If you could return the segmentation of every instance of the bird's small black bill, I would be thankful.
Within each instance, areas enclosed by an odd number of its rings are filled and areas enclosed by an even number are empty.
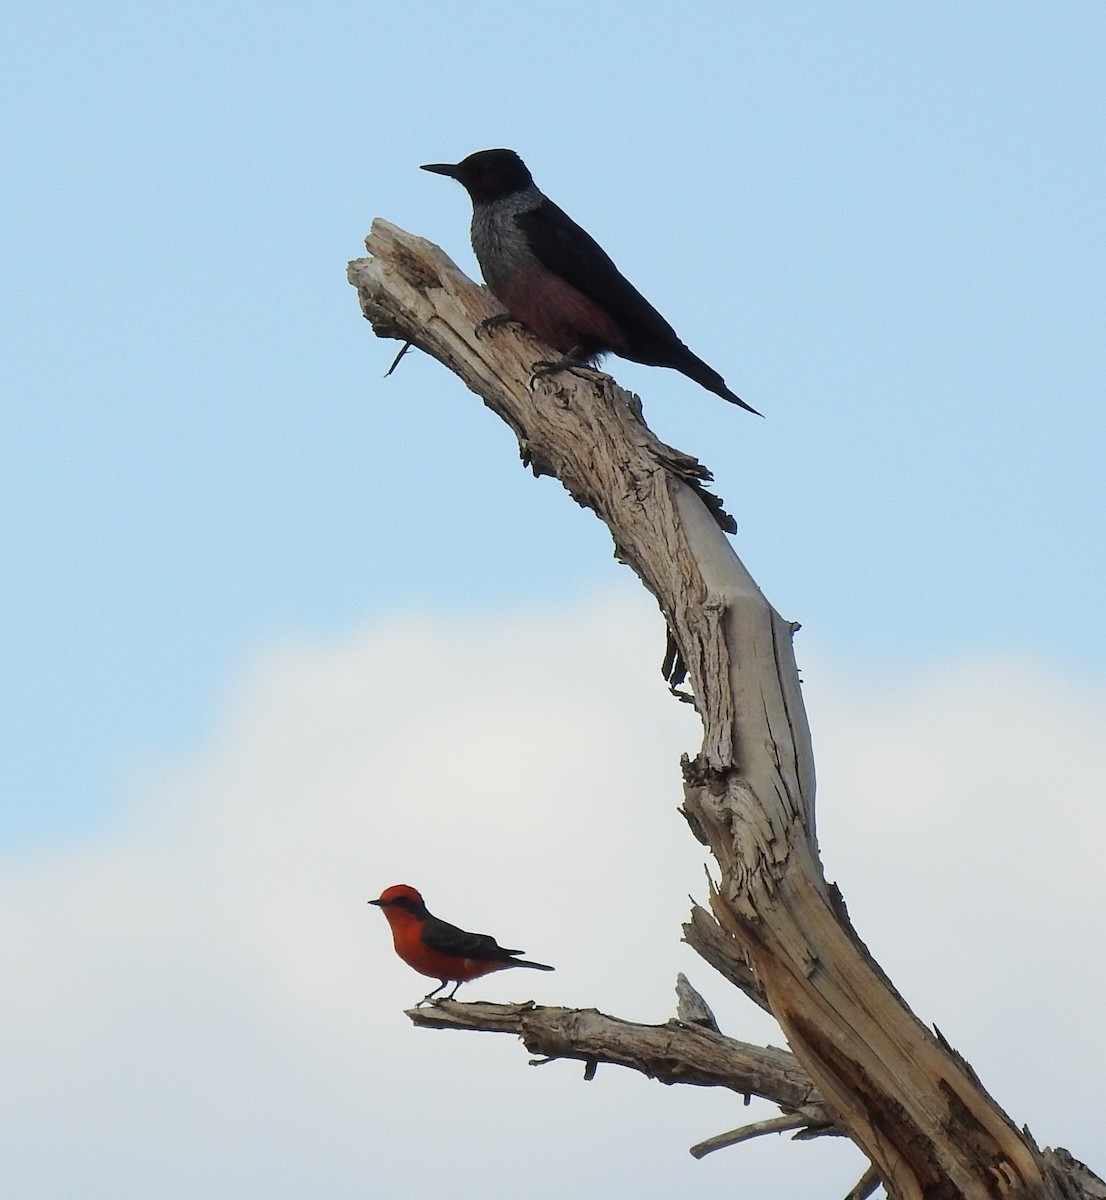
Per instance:
[[[429,172],[456,178],[458,174],[458,166],[454,164],[425,164],[420,166],[421,169]]]

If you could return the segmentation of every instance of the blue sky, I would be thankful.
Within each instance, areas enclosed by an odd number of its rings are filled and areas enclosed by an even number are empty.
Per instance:
[[[490,636],[499,622],[586,610],[616,594],[631,612],[649,612],[594,519],[519,467],[512,438],[451,375],[417,354],[385,381],[394,346],[373,339],[343,274],[375,215],[431,238],[472,271],[464,192],[416,168],[498,144],[519,149],[548,193],[596,236],[695,349],[768,419],[746,417],[677,375],[613,361],[661,437],[705,459],[741,525],[737,548],[779,610],[803,623],[798,652],[848,689],[886,697],[992,663],[1053,681],[1063,696],[1100,697],[1106,677],[1103,589],[1103,206],[1106,12],[1099,4],[718,4],[638,7],[634,19],[571,2],[554,5],[225,4],[12,5],[1,53],[14,169],[3,199],[4,389],[0,435],[5,616],[0,683],[3,859],[14,880],[125,836],[137,809],[156,819],[163,776],[209,759],[274,654],[335,654],[397,621]]]

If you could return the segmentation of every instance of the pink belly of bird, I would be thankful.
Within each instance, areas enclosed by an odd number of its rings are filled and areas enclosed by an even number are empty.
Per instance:
[[[508,286],[494,289],[512,316],[522,322],[536,335],[561,353],[566,353],[582,342],[590,342],[616,350],[623,342],[617,324],[601,307],[567,282],[545,270],[532,270],[515,276]]]

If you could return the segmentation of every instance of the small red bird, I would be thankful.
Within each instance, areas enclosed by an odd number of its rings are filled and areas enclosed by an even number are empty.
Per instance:
[[[510,967],[525,967],[545,971],[554,970],[551,966],[517,958],[523,951],[503,948],[489,935],[466,932],[431,915],[418,891],[406,884],[389,886],[372,904],[381,907],[391,927],[395,949],[400,958],[416,971],[440,981],[440,986],[424,996],[424,1001],[432,998],[452,981],[456,984],[447,999],[452,999],[461,983]]]

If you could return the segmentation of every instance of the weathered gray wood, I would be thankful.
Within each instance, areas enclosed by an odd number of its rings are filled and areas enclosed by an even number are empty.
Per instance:
[[[794,1132],[804,1129],[804,1122],[800,1117],[785,1114],[781,1116],[750,1123],[727,1132],[705,1140],[691,1147],[689,1151],[694,1158],[702,1158],[709,1154],[759,1137],[777,1133]]]
[[[533,362],[550,356],[547,348],[513,326],[479,337],[474,327],[497,310],[488,293],[468,280],[432,245],[378,220],[367,243],[372,257],[351,263],[349,277],[377,334],[409,340],[447,365],[516,432],[524,460],[538,473],[556,475],[577,501],[593,509],[609,527],[618,553],[656,597],[687,675],[703,726],[702,746],[685,765],[684,811],[695,834],[712,849],[721,881],[711,900],[718,936],[692,932],[689,940],[750,994],[768,1005],[836,1123],[862,1148],[895,1200],[1060,1197],[1062,1183],[1030,1139],[1004,1114],[960,1057],[914,1016],[853,931],[840,897],[823,879],[815,838],[813,757],[792,645],[793,626],[769,605],[723,533],[733,526],[705,487],[711,476],[696,460],[660,443],[642,422],[638,401],[605,376],[561,374],[529,384]],[[734,437],[754,435],[736,412]]]
[[[673,1020],[661,1025],[647,1025],[614,1018],[593,1009],[572,1009],[521,1004],[446,1001],[409,1010],[407,1015],[417,1026],[441,1029],[452,1028],[516,1034],[531,1053],[546,1059],[567,1059],[628,1067],[667,1084],[681,1083],[704,1087],[719,1087],[768,1099],[797,1117],[794,1128],[807,1127],[813,1132],[838,1133],[807,1073],[789,1052],[773,1047],[761,1047],[733,1039],[699,1025]]]
[[[716,1032],[721,1032],[716,1017],[702,996],[681,971],[677,977],[676,987],[677,1005],[677,1018],[681,1023],[698,1025]]]

